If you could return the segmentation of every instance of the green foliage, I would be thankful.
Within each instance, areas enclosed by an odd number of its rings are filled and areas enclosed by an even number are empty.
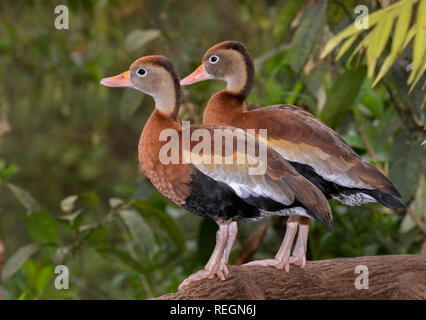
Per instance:
[[[426,184],[424,175],[425,133],[424,91],[414,86],[424,72],[424,15],[419,15],[426,0],[404,0],[381,10],[376,2],[367,2],[371,10],[369,31],[356,30],[351,23],[354,6],[365,3],[356,0],[317,2],[287,0],[263,2],[250,0],[232,3],[225,0],[197,3],[188,0],[177,2],[155,1],[67,1],[70,11],[70,30],[53,30],[55,1],[0,2],[0,80],[0,239],[6,247],[7,261],[3,268],[1,285],[6,299],[101,299],[106,298],[145,299],[175,290],[187,275],[201,268],[210,255],[215,243],[216,224],[188,213],[162,197],[143,175],[138,174],[137,147],[139,135],[153,107],[153,100],[134,90],[111,90],[98,85],[101,78],[126,71],[133,60],[148,54],[163,54],[171,58],[182,77],[198,66],[205,50],[215,43],[227,39],[241,40],[247,45],[256,63],[255,86],[247,104],[249,108],[283,103],[294,104],[313,113],[335,129],[362,157],[383,169],[401,192],[408,207],[420,220],[424,221]],[[335,228],[331,231],[312,221],[308,249],[308,260],[351,256],[406,253],[418,253],[425,237],[409,213],[392,212],[377,203],[353,209],[331,200]],[[223,87],[223,83],[206,81],[183,90],[182,120],[202,121],[203,107],[213,93]],[[285,227],[284,219],[275,217],[254,258],[270,258],[278,251]],[[70,290],[56,290],[53,285],[54,266],[66,264],[70,271]],[[231,256],[231,262],[240,252],[246,240],[260,223],[239,223],[239,236]],[[326,55],[340,45],[336,61],[320,60],[319,53]],[[374,82],[365,75],[375,71],[375,66],[380,66]],[[413,61],[413,71],[408,75],[404,66]],[[416,9],[417,15],[409,21]]]
[[[407,81],[411,85],[412,90],[426,70],[426,28],[426,18],[424,12],[426,12],[426,0],[404,0],[396,3],[388,7],[376,11],[369,16],[369,28],[373,29],[361,40],[354,53],[366,48],[367,63],[368,69],[368,76],[372,77],[377,63],[384,50],[386,45],[389,40],[394,23],[395,25],[391,51],[387,56],[375,80],[373,85],[380,81],[410,41],[415,36],[413,51],[413,63],[410,76]],[[340,59],[343,55],[352,45],[365,29],[361,29],[356,28],[355,24],[352,24],[329,40],[321,56],[324,57],[345,40],[336,58]],[[417,17],[410,30],[409,27],[411,23],[413,6],[418,4]]]
[[[357,96],[366,75],[366,71],[364,67],[353,70],[348,70],[339,77],[331,88],[327,97],[326,103],[321,113],[321,117],[330,127],[338,127],[346,114],[353,104]]]

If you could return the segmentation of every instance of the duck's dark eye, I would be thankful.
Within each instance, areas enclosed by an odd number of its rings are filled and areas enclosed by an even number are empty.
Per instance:
[[[137,74],[141,77],[142,77],[146,76],[147,72],[145,69],[141,68],[137,70]]]
[[[209,61],[210,63],[214,64],[218,62],[219,61],[219,57],[215,55],[211,55],[213,56],[210,56]]]

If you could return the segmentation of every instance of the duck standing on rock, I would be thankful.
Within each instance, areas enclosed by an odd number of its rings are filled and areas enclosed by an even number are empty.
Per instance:
[[[204,112],[203,124],[222,123],[246,130],[251,129],[267,129],[267,144],[280,154],[284,158],[302,175],[313,183],[328,199],[334,198],[347,205],[354,206],[372,202],[378,202],[389,208],[405,208],[400,194],[389,179],[375,167],[357,155],[345,141],[332,129],[311,114],[293,105],[275,105],[247,111],[245,101],[252,89],[254,80],[254,65],[249,53],[242,43],[235,41],[225,41],[211,47],[203,56],[201,65],[191,74],[181,81],[181,85],[187,85],[210,79],[222,80],[226,82],[226,88],[214,94],[208,102]],[[306,262],[306,247],[309,228],[309,218],[301,216],[298,220],[299,230],[297,241],[290,262],[303,267]],[[270,266],[277,266],[276,261],[270,259],[248,263]]]
[[[237,231],[236,221],[255,221],[271,215],[279,215],[290,216],[284,241],[276,258],[277,267],[284,268],[288,271],[290,251],[297,228],[297,216],[313,217],[330,227],[332,219],[331,211],[328,202],[320,190],[300,174],[277,152],[240,129],[226,125],[212,124],[197,125],[183,128],[177,118],[180,105],[180,86],[177,74],[171,62],[163,56],[146,56],[135,61],[127,71],[117,76],[102,79],[100,84],[110,87],[131,87],[152,96],[155,101],[155,108],[144,127],[139,141],[138,154],[142,170],[156,188],[168,199],[197,215],[215,220],[219,226],[216,236],[216,245],[210,259],[204,269],[190,276],[180,285],[179,289],[196,280],[217,276],[223,280],[230,275],[226,265]],[[211,146],[219,144],[218,150],[199,149],[200,136]],[[166,157],[178,150],[177,161],[164,163],[164,148],[167,148]],[[217,130],[230,133],[232,139],[217,138]],[[248,150],[255,150],[257,155],[263,147],[265,158],[252,156]],[[165,139],[165,133],[176,132],[178,139]],[[250,169],[264,167],[264,171],[253,175]],[[182,139],[186,136],[192,136],[186,147]],[[199,161],[200,155],[214,161]],[[245,145],[241,152],[237,142],[241,142]],[[245,159],[244,163],[237,162],[237,159]]]

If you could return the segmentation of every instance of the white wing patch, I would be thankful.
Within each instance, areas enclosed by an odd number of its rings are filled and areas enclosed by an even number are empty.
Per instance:
[[[338,200],[344,204],[346,205],[353,206],[359,206],[366,203],[377,202],[374,198],[366,194],[362,193],[357,193],[355,194],[346,195],[344,194],[332,195],[332,197]]]
[[[262,197],[269,198],[285,205],[289,205],[294,202],[294,195],[289,188],[285,188],[276,181],[265,175],[254,175],[250,176],[247,172],[236,172],[229,170],[224,170],[225,165],[218,165],[200,166],[196,166],[199,170],[213,179],[224,183],[231,187],[239,197],[245,199],[251,196],[256,197]]]

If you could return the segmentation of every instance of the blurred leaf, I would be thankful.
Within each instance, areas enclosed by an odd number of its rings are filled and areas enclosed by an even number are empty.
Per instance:
[[[118,257],[127,265],[136,271],[144,274],[148,272],[148,269],[143,265],[133,258],[126,252],[121,250],[113,249],[115,248],[110,248],[108,251],[109,254],[112,254]]]
[[[13,163],[9,165],[7,165],[6,161],[2,159],[0,159],[0,180],[2,180],[6,181],[13,177],[20,169],[19,168],[16,164]]]
[[[37,243],[42,244],[59,245],[59,234],[56,227],[55,221],[51,215],[46,211],[43,210],[33,211],[31,215],[25,216],[26,226],[32,240]]]
[[[278,15],[274,24],[274,35],[276,39],[282,41],[284,37],[287,33],[290,27],[292,22],[301,8],[305,1],[303,0],[287,0],[281,9]]]
[[[93,192],[89,192],[80,196],[81,199],[93,210],[97,210],[99,206],[100,202],[99,198],[97,194]]]
[[[380,97],[378,96],[376,92],[372,90],[368,90],[363,96],[361,100],[361,103],[373,114],[375,118],[380,119],[382,112],[382,106]]]
[[[65,222],[70,224],[65,226],[69,227],[74,230],[77,230],[83,221],[83,218],[81,214],[82,212],[81,208],[73,213],[70,213],[66,215],[59,216],[58,219],[67,221]]]
[[[29,244],[20,248],[9,258],[4,266],[2,273],[2,281],[3,283],[9,279],[12,275],[16,273],[30,256],[37,252],[40,248],[40,246],[36,244]]]
[[[44,266],[41,270],[37,272],[36,282],[35,285],[36,293],[37,295],[42,293],[45,288],[49,283],[50,280],[54,274],[54,266],[50,264],[51,265]]]
[[[359,149],[364,150],[365,148],[365,146],[361,138],[357,135],[342,135],[342,137],[351,147],[355,149]]]
[[[335,59],[336,61],[340,59],[344,54],[352,45],[357,38],[357,35],[353,35],[346,40],[345,41],[341,47]]]
[[[157,38],[161,35],[160,31],[156,29],[151,29],[143,30],[138,29],[131,31],[129,35],[126,38],[124,44],[125,48],[129,51],[134,51],[140,48],[149,42]]]
[[[372,31],[370,31],[371,39],[367,48],[366,56],[367,56],[368,73],[368,77],[371,78],[375,70],[375,67],[378,59],[382,53],[388,41],[396,15],[392,14],[392,11],[387,15],[385,20],[380,20],[376,25]]]
[[[102,254],[106,254],[111,248],[109,244],[108,235],[108,234],[104,227],[100,226],[95,229],[96,230],[90,231],[90,233],[86,238],[87,242],[95,248],[98,252]]]
[[[392,42],[391,51],[382,66],[380,71],[375,80],[373,86],[381,79],[390,67],[394,62],[404,47],[407,45],[411,38],[409,34],[407,34],[411,19],[412,7],[412,3],[409,1],[406,5],[401,8],[401,12],[396,23],[393,37]]]
[[[338,34],[328,41],[321,55],[321,59],[325,57],[345,39],[348,37],[358,34],[366,30],[364,29],[358,29],[353,22],[347,28],[340,32]],[[385,21],[389,12],[394,10],[398,10],[399,7],[403,1],[399,2],[385,8],[376,11],[369,15],[369,28],[371,29],[374,25],[380,21]]]
[[[327,11],[327,20],[330,27],[333,27],[343,20],[343,18],[347,17],[347,12],[344,8],[352,8],[356,6],[356,0],[345,0],[344,5],[343,4],[336,1],[330,1],[328,2]]]
[[[396,135],[390,151],[389,168],[389,176],[392,181],[400,192],[401,193],[403,202],[407,202],[416,191],[423,168],[424,164],[425,154],[424,148],[420,146],[421,140],[404,129],[399,129]]]
[[[62,200],[60,203],[61,210],[65,212],[69,212],[72,211],[75,202],[78,198],[78,196],[76,195],[71,195]]]
[[[363,66],[354,70],[349,70],[342,74],[335,82],[327,95],[326,103],[322,112],[321,117],[323,121],[333,128],[337,127],[341,122],[347,111],[349,111],[359,91],[366,74],[366,70]]]
[[[205,264],[208,260],[212,253],[215,246],[216,240],[216,233],[218,229],[218,226],[216,222],[210,219],[203,219],[200,224],[198,235],[197,246],[198,250],[197,251],[199,260],[201,264]]]
[[[109,199],[109,203],[111,207],[111,208],[115,208],[121,205],[122,203],[123,205],[123,200],[119,198],[111,198]]]
[[[119,213],[122,218],[129,229],[132,236],[136,241],[136,243],[140,245],[147,253],[152,252],[156,247],[155,239],[152,231],[150,227],[146,223],[140,214],[135,210],[123,210],[119,212]]]
[[[23,206],[27,209],[27,214],[29,214],[32,212],[40,209],[40,205],[38,203],[32,196],[29,192],[14,184],[10,183],[6,183],[6,185],[15,197],[21,204]]]
[[[178,225],[164,212],[153,207],[146,203],[142,201],[136,200],[133,205],[139,212],[143,214],[154,218],[160,225],[169,235],[175,243],[181,250],[185,250],[185,241],[182,233]]]
[[[416,72],[421,72],[421,69],[424,63],[426,66],[426,40],[425,42],[426,36],[426,1],[422,0],[419,5],[417,13],[416,28],[416,36],[414,41],[413,52],[413,63],[412,70],[410,76],[408,80],[408,84],[411,84],[415,78]],[[412,84],[415,86],[415,83]]]
[[[308,60],[313,48],[319,37],[324,27],[326,20],[325,12],[326,12],[327,2],[323,2],[321,3],[312,5],[306,9],[302,18],[292,39],[291,45],[290,58],[291,66],[296,73],[300,72]]]

